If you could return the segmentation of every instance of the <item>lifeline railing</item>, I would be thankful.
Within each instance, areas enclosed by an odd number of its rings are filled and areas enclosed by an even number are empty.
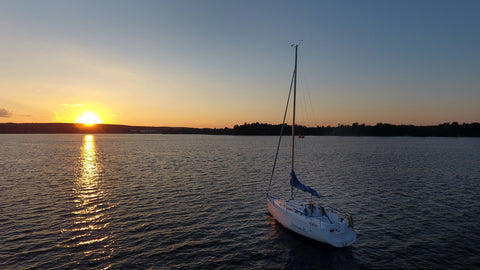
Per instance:
[[[337,209],[330,206],[326,206],[325,209],[330,210],[330,211],[346,218],[349,224],[349,226],[353,228],[354,226],[354,222],[353,217],[350,213],[340,210]]]

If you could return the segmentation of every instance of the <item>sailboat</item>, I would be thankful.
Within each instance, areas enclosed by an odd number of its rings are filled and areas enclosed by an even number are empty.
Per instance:
[[[321,198],[319,193],[312,188],[301,183],[298,179],[294,171],[295,143],[295,121],[297,66],[298,44],[293,44],[295,51],[295,65],[286,106],[282,128],[278,143],[277,150],[268,188],[266,193],[268,210],[273,217],[282,225],[286,228],[294,232],[311,239],[336,247],[344,247],[352,245],[356,239],[356,233],[354,229],[353,219],[351,215],[346,212],[327,206],[317,203],[313,203],[313,197]],[[293,83],[293,119],[291,139],[292,140],[291,149],[290,193],[290,198],[278,198],[270,195],[270,190],[277,160],[290,98]],[[298,189],[311,195],[311,199],[307,201],[295,199],[293,189]]]

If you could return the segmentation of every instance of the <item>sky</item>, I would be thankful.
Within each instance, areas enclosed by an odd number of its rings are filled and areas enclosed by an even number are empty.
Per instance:
[[[461,123],[480,122],[480,1],[392,1],[337,1],[227,0],[89,1],[46,1],[0,0],[0,122],[33,123],[76,122],[87,112],[97,116],[102,123],[131,125],[204,127],[219,128],[254,122],[281,123],[293,71],[294,51],[290,45],[300,39],[298,76],[297,123],[309,126],[321,126],[358,123],[373,124],[378,123],[432,125],[455,121]]]

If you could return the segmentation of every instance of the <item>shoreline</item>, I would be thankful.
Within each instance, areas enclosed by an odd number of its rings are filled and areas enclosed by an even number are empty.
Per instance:
[[[99,124],[91,125],[68,123],[0,123],[0,134],[64,134],[87,133],[102,134],[100,133],[115,134],[193,134],[216,135],[251,135],[256,136],[260,135],[273,136],[278,136],[281,128],[281,124],[275,125],[259,122],[250,124],[236,125],[232,128],[226,127],[222,129],[212,128],[166,127],[138,126],[106,124]],[[389,137],[398,136],[425,137],[480,137],[480,123],[467,123],[459,124],[455,122],[429,126],[395,125],[380,123],[373,126],[369,125],[355,123],[351,125],[340,125],[336,127],[326,126],[308,127],[299,125],[295,127],[299,135],[310,136],[385,136]],[[287,125],[286,131],[283,135],[289,135],[290,130]]]

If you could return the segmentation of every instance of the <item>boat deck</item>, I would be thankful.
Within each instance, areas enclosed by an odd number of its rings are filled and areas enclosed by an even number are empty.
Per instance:
[[[275,199],[274,202],[275,204],[286,211],[294,212],[295,214],[310,218],[313,218],[322,222],[327,223],[333,224],[333,222],[329,216],[327,210],[322,206],[318,204],[308,203],[304,203],[303,201],[295,200],[283,200]],[[341,222],[344,220],[342,219],[339,221]]]

